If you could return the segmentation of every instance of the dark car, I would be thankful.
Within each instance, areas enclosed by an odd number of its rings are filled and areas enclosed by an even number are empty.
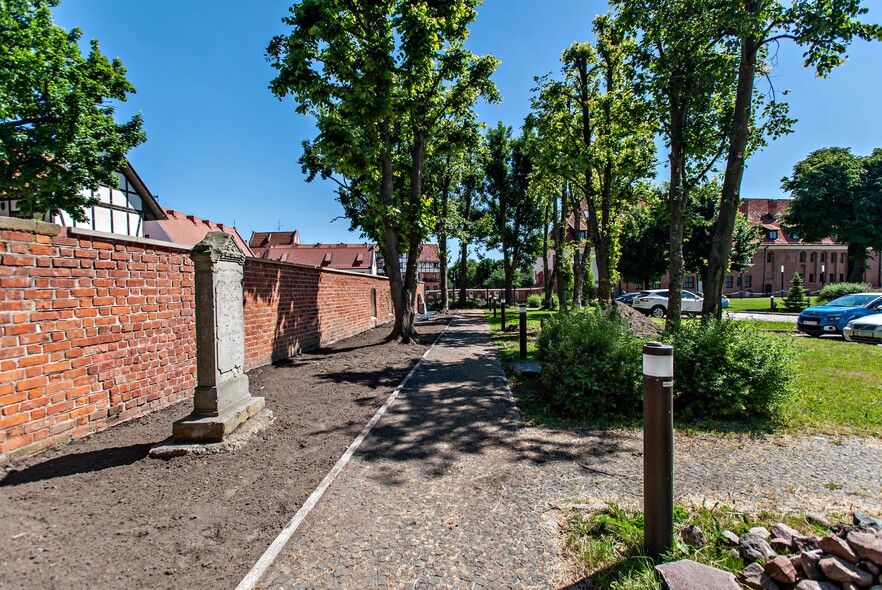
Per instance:
[[[615,301],[623,303],[630,305],[632,304],[634,298],[639,295],[639,292],[633,292],[631,293],[626,293],[619,296],[615,298]]]
[[[797,324],[798,330],[811,336],[819,336],[827,334],[836,335],[842,335],[844,327],[853,319],[882,312],[882,293],[859,293],[844,296],[836,299],[826,304],[807,308],[800,313]]]

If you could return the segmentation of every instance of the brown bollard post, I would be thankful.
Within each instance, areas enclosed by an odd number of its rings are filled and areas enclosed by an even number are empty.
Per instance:
[[[493,318],[495,319],[497,316],[497,301],[495,295],[494,295],[492,299],[492,304]]]
[[[500,299],[501,311],[501,329],[504,333],[506,329],[506,303],[505,299]]]
[[[520,360],[525,360],[527,357],[527,310],[526,306],[520,306],[519,312],[520,344]]]
[[[648,342],[643,347],[644,421],[644,509],[645,531],[644,546],[648,556],[655,559],[672,548],[673,535],[673,347],[656,342]]]

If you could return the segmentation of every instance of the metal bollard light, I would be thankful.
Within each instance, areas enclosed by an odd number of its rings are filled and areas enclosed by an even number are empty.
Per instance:
[[[492,299],[492,304],[493,318],[495,319],[497,316],[497,301],[495,296],[493,296]]]
[[[501,329],[504,333],[506,329],[506,303],[505,299],[500,299],[501,311]]]
[[[520,347],[520,360],[525,360],[527,357],[527,310],[526,306],[520,306],[519,309]]]
[[[648,556],[655,559],[672,548],[673,535],[673,347],[656,342],[648,342],[643,347],[644,429],[644,509],[645,531],[644,545]]]

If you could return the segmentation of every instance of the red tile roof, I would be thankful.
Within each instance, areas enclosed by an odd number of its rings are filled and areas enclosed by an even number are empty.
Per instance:
[[[440,256],[438,244],[424,244],[419,257],[418,262],[425,263],[440,263]]]
[[[239,234],[235,228],[204,219],[168,208],[162,207],[168,219],[156,221],[172,242],[191,246],[197,244],[210,232],[223,231],[233,236],[239,248],[248,256],[253,256],[252,251]]]
[[[781,223],[789,203],[789,199],[743,199],[740,209],[751,224],[761,226],[764,231],[762,246],[773,245],[777,246],[816,245],[839,245],[837,241],[829,237],[817,242],[806,243],[782,229]],[[770,232],[777,232],[777,236],[773,240],[770,236]]]
[[[294,231],[262,232],[253,232],[248,245],[253,249],[287,245],[300,245],[299,231],[295,230]]]
[[[376,246],[369,244],[300,244],[289,246],[278,246],[261,249],[261,257],[266,259],[341,270],[370,271]]]

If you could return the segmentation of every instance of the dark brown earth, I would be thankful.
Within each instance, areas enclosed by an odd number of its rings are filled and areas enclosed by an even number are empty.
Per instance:
[[[627,322],[632,331],[637,337],[644,338],[653,338],[658,337],[662,334],[663,329],[646,316],[626,304],[616,302],[616,308],[618,312]]]
[[[303,354],[275,366],[262,367],[249,373],[252,393],[266,397],[266,406],[277,415],[273,424],[239,451],[221,455],[154,460],[146,456],[151,446],[169,437],[172,422],[191,411],[188,401],[66,446],[14,462],[0,473],[0,588],[234,588],[429,346],[382,343],[390,328],[382,327],[314,352]],[[419,323],[418,330],[431,343],[450,318]]]

